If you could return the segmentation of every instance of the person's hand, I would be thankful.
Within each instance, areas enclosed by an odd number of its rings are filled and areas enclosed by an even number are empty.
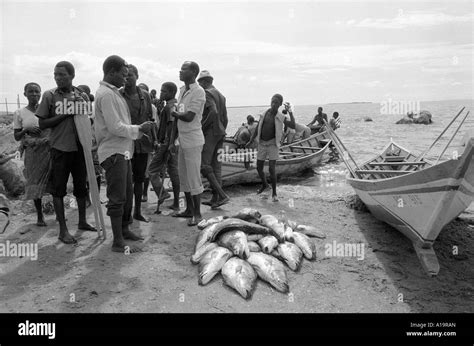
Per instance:
[[[153,144],[153,148],[155,152],[156,151],[160,148],[161,144],[157,141],[156,140]]]
[[[9,155],[7,154],[0,154],[0,165],[1,165],[5,163],[14,158],[15,158],[16,154],[14,153]]]
[[[152,130],[153,126],[153,122],[151,121],[146,121],[140,125],[139,130],[142,132],[150,132]]]
[[[41,134],[41,129],[39,127],[35,126],[31,126],[31,127],[26,128],[26,133],[30,134],[31,135],[35,135],[37,136]]]
[[[178,118],[179,114],[180,113],[177,113],[174,109],[171,113],[171,117],[172,116],[176,118]]]
[[[173,143],[171,143],[168,148],[168,149],[171,154],[176,154],[177,152],[177,148],[175,144]]]

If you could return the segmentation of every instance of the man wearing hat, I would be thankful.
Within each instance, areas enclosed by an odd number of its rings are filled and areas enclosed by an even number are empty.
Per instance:
[[[203,202],[203,204],[210,205],[213,210],[229,202],[229,198],[222,189],[221,162],[218,161],[218,155],[223,146],[228,121],[225,97],[213,86],[213,78],[209,71],[203,69],[198,78],[198,82],[206,93],[206,104],[203,112],[202,125],[202,129],[205,139],[205,143],[203,147],[201,163],[201,174],[209,181],[212,191],[212,196],[211,200],[207,202]]]

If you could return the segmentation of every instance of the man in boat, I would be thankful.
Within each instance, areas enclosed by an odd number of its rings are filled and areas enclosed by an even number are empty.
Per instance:
[[[67,192],[67,181],[72,174],[74,189],[73,193],[77,201],[79,217],[78,229],[89,231],[97,230],[86,222],[86,203],[88,192],[86,183],[87,177],[86,164],[83,149],[78,136],[74,120],[74,115],[90,115],[89,105],[89,100],[86,94],[71,84],[76,74],[74,67],[69,61],[61,61],[54,67],[54,77],[57,87],[44,92],[41,102],[35,114],[39,119],[39,129],[51,128],[50,140],[52,164],[49,189],[53,197],[53,203],[60,230],[58,239],[66,244],[73,244],[78,242],[69,232],[66,223],[63,199]]]
[[[322,107],[318,107],[318,112],[313,119],[307,126],[311,129],[311,133],[313,134],[321,131],[321,130],[324,126],[325,125],[323,119],[327,120],[328,122],[328,118],[326,113],[323,113],[323,109]]]
[[[340,120],[339,114],[338,112],[334,112],[333,115],[334,116],[330,119],[329,124],[331,126],[332,130],[335,130],[340,127],[341,123],[341,118]]]
[[[212,190],[212,197],[210,201],[202,202],[206,205],[210,205],[213,210],[229,202],[229,198],[222,188],[221,166],[222,164],[218,158],[219,154],[222,150],[228,122],[226,104],[226,98],[213,86],[213,78],[209,71],[203,70],[200,74],[197,80],[199,84],[206,92],[206,102],[203,113],[202,120],[202,130],[204,135],[205,141],[202,153],[201,166],[201,173],[208,181]]]
[[[141,213],[141,204],[144,184],[149,155],[153,151],[156,138],[156,131],[151,131],[151,136],[143,136],[139,139],[135,140],[133,156],[131,161],[134,196],[134,207],[133,218],[140,221],[149,222]],[[140,125],[146,122],[154,122],[151,99],[150,95],[144,90],[137,86],[137,80],[139,77],[137,68],[130,64],[128,67],[128,74],[125,86],[121,91],[122,95],[126,101],[129,108],[132,125]],[[131,208],[127,213],[126,217],[128,217],[131,223],[132,212]]]
[[[295,128],[295,121],[291,107],[288,103],[284,105],[290,116],[290,121],[284,115],[278,111],[279,107],[283,104],[283,97],[279,94],[275,94],[272,98],[270,107],[260,118],[257,130],[246,146],[247,148],[251,146],[253,142],[256,138],[258,142],[257,163],[257,170],[263,185],[256,193],[260,194],[269,188],[263,169],[265,160],[269,158],[269,169],[272,187],[272,198],[274,202],[278,201],[276,189],[276,162],[279,157],[279,148],[283,133],[283,129],[285,125],[293,129]]]
[[[104,169],[107,185],[107,214],[110,218],[113,235],[112,252],[131,253],[141,251],[140,247],[125,244],[125,240],[137,241],[144,239],[129,230],[129,221],[126,212],[132,209],[133,197],[132,170],[130,161],[134,151],[134,140],[138,139],[145,133],[150,133],[154,125],[153,122],[146,121],[140,125],[132,125],[130,112],[127,102],[119,90],[123,86],[128,75],[128,68],[124,59],[115,55],[107,57],[103,64],[104,77],[96,93],[95,110],[95,133],[98,146],[98,154],[101,165]]]
[[[177,100],[176,101],[177,86],[171,82],[167,82],[162,84],[160,92],[160,100],[166,101],[166,105],[162,110],[159,115],[160,126],[158,132],[158,147],[154,154],[149,167],[149,174],[151,183],[158,198],[157,208],[154,214],[161,214],[159,208],[169,194],[164,190],[164,170],[167,169],[172,185],[174,198],[173,203],[169,208],[179,212],[179,201],[180,185],[178,169],[178,157],[177,148],[175,143],[178,136],[177,123],[171,113],[176,108]]]
[[[195,82],[199,74],[199,67],[197,63],[192,61],[185,61],[182,65],[179,75],[181,80],[186,84],[180,88],[177,111],[172,111],[171,115],[177,119],[180,146],[178,156],[178,162],[180,185],[180,190],[184,191],[186,200],[186,211],[172,215],[176,217],[190,218],[187,225],[192,226],[197,225],[202,219],[200,208],[201,195],[204,190],[201,178],[201,156],[204,143],[204,137],[201,124],[202,116],[206,100],[206,95],[204,89]]]

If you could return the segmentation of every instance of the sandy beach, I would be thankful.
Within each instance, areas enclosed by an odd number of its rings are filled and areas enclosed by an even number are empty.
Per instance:
[[[187,227],[185,219],[178,219],[165,215],[152,215],[157,205],[153,191],[149,193],[149,201],[143,205],[144,214],[152,219],[150,223],[134,222],[131,228],[145,237],[142,253],[127,255],[112,252],[110,223],[107,216],[108,238],[104,241],[98,240],[96,233],[77,231],[77,210],[69,207],[66,212],[71,232],[79,241],[76,246],[64,245],[57,240],[58,226],[53,213],[46,216],[47,229],[34,226],[35,214],[29,203],[18,200],[12,202],[11,224],[0,238],[1,242],[38,243],[38,259],[33,261],[29,258],[7,257],[0,258],[0,312],[73,312],[184,312],[188,313],[235,312],[323,312],[327,313],[350,312],[396,313],[411,312],[474,312],[474,207],[470,208],[442,231],[434,246],[441,268],[438,276],[431,278],[425,274],[410,242],[396,230],[372,217],[369,212],[352,209],[353,192],[342,193],[304,185],[305,178],[281,182],[279,186],[280,202],[275,203],[255,195],[256,186],[235,186],[227,190],[232,200],[220,210],[213,211],[203,205],[203,216],[230,215],[245,207],[252,207],[264,214],[278,215],[283,209],[288,218],[316,227],[327,235],[326,239],[314,239],[317,246],[317,261],[304,261],[299,273],[288,271],[290,295],[281,294],[264,282],[259,281],[252,299],[247,302],[224,284],[219,274],[206,286],[198,286],[198,268],[190,263],[190,257],[193,252],[198,227]],[[364,257],[361,261],[355,257],[330,257],[325,255],[325,244],[334,243],[364,243]],[[88,220],[93,222],[92,210],[88,208]],[[458,254],[453,256],[453,246],[458,246]],[[290,207],[290,198],[295,206]]]

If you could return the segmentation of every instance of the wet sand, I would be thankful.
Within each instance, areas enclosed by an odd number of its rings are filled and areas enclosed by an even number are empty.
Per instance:
[[[247,301],[223,284],[222,276],[218,275],[206,286],[198,286],[198,268],[189,263],[198,229],[186,226],[186,220],[152,214],[156,207],[156,198],[153,192],[149,192],[149,202],[143,205],[143,213],[153,221],[146,223],[135,221],[131,228],[144,236],[144,253],[125,255],[112,252],[110,223],[107,216],[108,236],[107,241],[98,241],[96,233],[77,231],[77,209],[67,209],[68,226],[79,242],[76,246],[62,244],[57,240],[58,226],[53,214],[47,215],[48,228],[35,227],[35,212],[23,201],[13,201],[11,224],[0,238],[0,242],[38,243],[39,250],[38,259],[4,257],[0,259],[0,312],[260,312],[438,312],[474,312],[474,210],[473,206],[443,230],[434,245],[441,267],[438,277],[431,278],[424,273],[410,242],[396,230],[377,220],[369,213],[349,208],[346,200],[354,193],[348,189],[324,189],[319,186],[308,186],[306,179],[294,179],[279,184],[280,203],[274,203],[255,195],[256,186],[235,186],[227,190],[233,200],[219,211],[212,211],[204,205],[202,209],[204,218],[220,215],[230,215],[244,207],[256,208],[263,214],[279,215],[282,209],[288,218],[316,227],[327,234],[326,240],[314,239],[317,246],[317,260],[313,262],[305,260],[299,272],[288,271],[291,295],[280,294],[266,283],[259,281],[252,299]],[[363,243],[365,247],[364,260],[353,257],[329,257],[325,255],[325,243]],[[459,246],[459,255],[452,255],[453,246]],[[88,221],[93,222],[92,210],[88,208]]]

